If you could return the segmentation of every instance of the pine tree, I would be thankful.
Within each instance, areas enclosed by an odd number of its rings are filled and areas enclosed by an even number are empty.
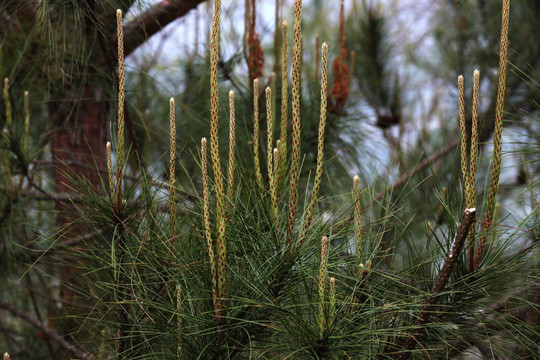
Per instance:
[[[215,0],[208,13],[207,53],[187,52],[181,65],[186,83],[177,94],[139,93],[159,88],[143,73],[126,73],[123,58],[135,47],[130,26],[160,7],[153,7],[124,25],[122,10],[113,9],[86,27],[99,34],[96,24],[117,36],[118,85],[114,89],[111,78],[100,85],[117,101],[111,139],[90,155],[97,158],[87,172],[70,170],[63,175],[69,191],[58,190],[55,175],[43,161],[55,147],[39,148],[55,137],[40,138],[31,125],[35,118],[51,118],[32,99],[56,93],[36,86],[42,92],[21,97],[19,87],[28,84],[21,74],[6,81],[4,89],[2,161],[0,270],[4,275],[0,284],[0,341],[12,358],[155,359],[324,358],[460,358],[471,352],[501,358],[534,358],[540,334],[538,318],[538,177],[533,170],[539,141],[523,146],[522,183],[512,189],[527,205],[505,204],[505,185],[499,182],[504,162],[503,120],[514,99],[505,90],[513,28],[509,0],[504,0],[496,37],[500,40],[498,76],[492,124],[479,122],[491,113],[478,103],[487,95],[481,86],[484,70],[467,72],[457,78],[453,128],[458,139],[425,136],[421,151],[399,137],[407,132],[408,108],[401,103],[408,86],[388,61],[393,50],[383,9],[369,2],[315,3],[313,9],[296,0],[284,24],[277,9],[271,22],[281,34],[267,50],[253,1],[246,4],[245,71],[240,70],[241,55],[226,59],[227,28],[223,21],[234,8]],[[82,72],[84,51],[80,49],[79,57],[66,56],[60,60],[76,69],[66,76],[67,91],[93,85],[93,71],[107,73],[107,64],[96,62]],[[357,153],[357,139],[372,140],[379,131],[385,150],[392,154],[387,172],[369,169],[369,145]],[[2,51],[2,68],[17,74],[17,65],[30,60]],[[335,34],[319,34],[316,50],[311,49],[319,21],[336,22]],[[51,5],[48,23],[54,25],[54,10],[87,12],[86,5]],[[501,217],[514,207],[525,213],[512,224]],[[486,132],[494,137],[493,155],[485,150]],[[128,122],[139,122],[132,130],[143,135],[139,146]],[[131,90],[136,89],[141,100],[130,106]],[[539,117],[533,108],[520,122]],[[266,75],[263,63],[282,74]],[[69,20],[65,29],[87,23]],[[63,210],[55,225],[54,210]],[[61,88],[59,78],[46,80]],[[94,106],[82,98],[78,106]],[[54,36],[46,49],[57,47]],[[277,1],[284,15],[288,5]],[[95,50],[87,41],[80,47]],[[321,10],[312,20],[312,9]]]

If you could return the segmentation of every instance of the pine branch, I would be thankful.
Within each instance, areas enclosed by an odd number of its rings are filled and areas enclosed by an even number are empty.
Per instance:
[[[196,7],[205,0],[163,0],[150,8],[136,17],[124,26],[124,41],[125,57],[129,55],[148,39],[153,35],[160,31],[171,22],[186,15],[190,11]]]
[[[6,302],[0,300],[0,308],[4,309],[28,322],[43,332],[49,338],[55,341],[62,347],[70,352],[76,357],[80,359],[91,359],[90,355],[85,352],[79,348],[71,344],[66,340],[59,334],[54,330],[47,327],[44,323],[33,317],[29,314],[13,306]]]
[[[433,311],[432,306],[436,304],[440,294],[445,288],[449,280],[452,271],[455,266],[468,235],[469,230],[474,220],[476,212],[476,208],[465,209],[462,219],[458,227],[452,246],[448,255],[427,299],[424,306],[415,323],[415,327],[411,332],[402,345],[404,351],[397,354],[397,360],[404,360],[410,358],[411,352],[417,344],[417,337],[423,333],[425,328],[424,325],[428,323]]]
[[[405,184],[410,178],[418,173],[428,166],[444,157],[453,151],[459,145],[458,141],[454,141],[445,148],[427,158],[414,167],[404,172],[393,184],[388,187],[389,189],[393,189],[401,186]],[[376,195],[374,199],[376,201],[380,201],[384,197],[386,190],[383,190]]]

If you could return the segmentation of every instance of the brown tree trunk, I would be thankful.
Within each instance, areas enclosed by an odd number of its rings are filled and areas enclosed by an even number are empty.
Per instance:
[[[68,110],[63,106],[53,114],[51,120],[56,123],[60,121],[61,127],[55,132],[52,143],[52,151],[56,165],[54,171],[54,176],[56,192],[72,194],[78,190],[73,188],[74,176],[87,179],[89,183],[99,191],[100,175],[97,169],[104,170],[106,162],[106,105],[95,89],[91,89],[89,85],[84,85],[82,97]],[[57,210],[64,210],[66,205],[60,202]]]
[[[54,159],[54,174],[55,192],[69,195],[73,198],[80,196],[78,187],[83,181],[93,187],[96,192],[102,192],[100,170],[106,170],[106,125],[107,105],[98,89],[93,89],[88,85],[83,85],[80,97],[72,103],[64,103],[59,106],[52,104],[49,108],[49,115],[52,122],[59,125],[53,136],[51,147]],[[69,224],[79,216],[73,210],[70,202],[56,202],[57,216],[57,225],[66,227],[65,233],[69,239],[81,235],[84,230],[79,226],[73,226]],[[70,300],[74,294],[71,286],[77,286],[76,277],[73,267],[69,259],[62,269],[62,297],[66,300]]]

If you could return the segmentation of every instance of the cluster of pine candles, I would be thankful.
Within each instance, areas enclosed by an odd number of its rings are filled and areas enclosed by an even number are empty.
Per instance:
[[[301,48],[301,24],[302,0],[296,0],[294,6],[291,97],[292,117],[292,134],[288,134],[288,22],[282,23],[281,104],[280,138],[274,141],[272,87],[264,88],[267,122],[265,156],[260,159],[259,78],[253,78],[253,174],[256,191],[262,198],[270,199],[268,212],[271,226],[269,231],[276,240],[275,255],[271,258],[281,260],[285,269],[269,282],[267,291],[277,298],[291,272],[307,261],[301,256],[317,246],[317,274],[314,278],[315,304],[313,314],[302,320],[312,344],[306,345],[314,358],[332,357],[331,351],[343,351],[338,356],[345,356],[347,349],[333,344],[339,336],[346,337],[349,324],[368,318],[376,306],[385,309],[373,316],[374,321],[386,321],[379,334],[374,329],[370,336],[379,337],[381,344],[369,344],[389,357],[408,360],[426,332],[432,316],[440,316],[434,309],[443,297],[454,270],[462,257],[466,257],[468,282],[475,281],[477,272],[482,271],[482,262],[493,220],[501,168],[501,136],[506,76],[509,0],[503,2],[499,79],[494,137],[494,155],[483,225],[477,242],[475,222],[477,203],[476,176],[477,171],[479,72],[474,71],[472,110],[472,133],[468,145],[465,120],[464,78],[460,76],[458,80],[461,139],[461,168],[466,206],[447,253],[440,265],[430,290],[408,310],[415,313],[409,323],[400,320],[402,313],[392,301],[381,299],[382,304],[366,306],[366,302],[373,301],[369,291],[383,291],[385,281],[394,281],[389,274],[376,268],[385,255],[379,254],[380,240],[366,242],[363,228],[360,183],[358,175],[352,179],[352,221],[346,221],[347,229],[352,229],[355,269],[352,274],[346,274],[340,279],[339,266],[334,264],[330,272],[328,263],[331,252],[331,234],[320,235],[312,227],[316,214],[323,171],[324,142],[328,99],[328,45],[324,42],[321,47],[320,76],[320,113],[317,143],[316,170],[304,210],[299,216],[298,205],[301,159],[301,141],[300,86],[302,53]],[[218,51],[220,35],[221,0],[215,0],[210,45],[210,137],[201,139],[200,148],[203,229],[199,229],[204,242],[210,279],[214,326],[204,334],[215,334],[213,349],[205,350],[212,359],[229,359],[248,348],[253,334],[277,327],[264,319],[266,306],[254,303],[258,318],[248,320],[253,327],[242,341],[230,340],[227,332],[235,319],[231,312],[231,293],[227,287],[235,273],[229,269],[227,259],[227,234],[231,226],[229,217],[239,186],[235,185],[236,118],[234,91],[229,92],[229,153],[226,178],[221,166],[218,130]],[[119,80],[116,151],[116,172],[113,168],[112,145],[107,143],[107,170],[112,212],[121,220],[128,202],[123,198],[123,174],[126,163],[124,111],[125,91],[122,22],[122,12],[117,10]],[[177,160],[175,101],[170,98],[170,137],[168,242],[171,259],[182,244],[182,234],[177,233],[178,227],[176,166]],[[192,346],[186,349],[186,338],[193,336],[184,322],[193,300],[185,298],[186,286],[177,282],[175,292],[176,357],[186,358],[196,352]],[[341,85],[341,96],[346,98],[345,87],[346,71],[335,77]],[[210,154],[213,183],[208,172],[208,146]],[[9,103],[6,79],[4,95],[7,110]],[[124,335],[119,331],[115,341],[119,343]],[[339,106],[339,97],[334,97],[333,106]],[[338,69],[346,69],[341,58]],[[388,335],[395,323],[399,324],[393,333]],[[121,346],[117,344],[115,349],[120,353]],[[204,285],[192,283],[193,288]],[[343,19],[343,0],[340,7]],[[293,142],[288,146],[288,135]],[[10,359],[6,352],[4,360]]]
[[[301,232],[296,234],[299,171],[300,165],[300,82],[301,48],[301,17],[302,1],[296,1],[294,13],[294,41],[292,67],[292,146],[287,224],[280,224],[279,210],[282,199],[281,192],[286,173],[287,159],[287,123],[288,75],[287,22],[283,21],[282,81],[281,136],[274,145],[272,120],[267,121],[267,165],[268,187],[264,184],[259,157],[259,79],[253,79],[253,130],[253,151],[256,180],[260,190],[269,195],[272,203],[271,215],[276,234],[283,234],[282,227],[286,227],[283,256],[294,256],[304,241],[316,207],[323,171],[324,137],[327,107],[327,91],[328,45],[324,42],[321,47],[321,103],[317,153],[317,166],[309,203],[305,213]],[[204,230],[209,260],[215,318],[218,327],[223,324],[226,311],[226,247],[225,235],[227,221],[226,204],[233,202],[234,190],[235,114],[233,90],[229,94],[230,125],[227,194],[225,190],[219,155],[218,120],[218,50],[220,26],[221,0],[215,0],[212,25],[210,67],[211,112],[210,137],[211,158],[215,184],[216,234],[214,241],[211,231],[209,183],[207,168],[207,138],[201,138],[201,163],[203,188]],[[122,199],[122,175],[125,162],[124,135],[124,111],[125,91],[122,22],[122,10],[117,10],[119,75],[117,158],[117,170],[115,179],[112,164],[111,143],[107,142],[107,165],[112,204],[116,212],[121,213]],[[325,336],[325,329],[331,327],[335,313],[335,278],[328,279],[326,267],[328,253],[327,236],[322,236],[320,272],[318,283],[319,335],[321,339]],[[170,239],[176,239],[175,165],[176,161],[176,135],[175,100],[170,98],[170,182],[169,187]],[[355,218],[357,238],[357,251],[361,259],[361,238],[358,177],[355,177],[355,195],[356,199]],[[272,119],[272,88],[265,87],[266,119]],[[180,315],[182,311],[182,287],[177,285],[177,308]],[[328,301],[330,312],[327,320],[325,313],[325,289],[328,283],[330,288]],[[178,338],[178,355],[182,354],[182,341]],[[360,264],[361,275],[365,276],[364,264]],[[182,318],[179,314],[178,325],[181,332]],[[343,18],[343,0],[341,13]]]
[[[260,191],[271,198],[271,217],[275,233],[284,240],[280,249],[282,256],[290,258],[295,256],[305,239],[319,198],[318,194],[323,173],[323,160],[328,91],[328,44],[322,43],[320,75],[321,99],[316,168],[313,185],[302,223],[298,225],[297,213],[301,125],[300,110],[301,22],[302,0],[295,0],[292,63],[292,140],[288,189],[287,224],[280,223],[280,212],[287,165],[287,141],[288,71],[287,22],[283,21],[282,68],[282,97],[280,138],[274,143],[273,137],[272,88],[266,87],[264,91],[266,108],[267,132],[266,162],[268,184],[264,183],[259,156],[259,78],[253,79],[253,153],[256,181]],[[470,147],[467,151],[463,75],[458,78],[461,142],[461,164],[467,208],[464,212],[448,256],[445,260],[413,328],[404,338],[402,347],[406,352],[398,352],[397,359],[407,359],[418,342],[416,337],[421,336],[431,315],[430,307],[435,304],[440,293],[444,290],[468,237],[468,272],[478,271],[488,231],[492,221],[501,167],[501,140],[505,85],[509,6],[509,0],[504,0],[501,38],[500,69],[495,129],[493,168],[484,225],[484,232],[475,250],[476,173],[478,138],[478,113],[479,71],[474,72],[472,127]],[[215,236],[212,235],[212,220],[210,214],[210,193],[207,166],[207,138],[201,138],[201,163],[203,190],[204,232],[209,263],[217,334],[216,349],[223,340],[221,328],[227,322],[227,246],[225,238],[227,227],[227,204],[234,202],[235,144],[235,120],[234,91],[229,91],[229,153],[226,190],[220,160],[218,126],[218,52],[220,28],[221,0],[214,0],[210,50],[210,154],[214,176]],[[116,180],[112,169],[111,142],[107,144],[107,160],[112,206],[120,215],[122,204],[122,175],[125,164],[124,133],[124,104],[125,94],[122,23],[122,11],[117,10],[119,77],[117,157]],[[328,237],[322,235],[318,281],[318,339],[324,344],[336,318],[336,278],[328,276]],[[358,261],[359,288],[366,288],[371,268],[372,255],[362,252],[362,229],[359,178],[355,175],[353,185],[355,249]],[[172,241],[176,240],[176,204],[175,197],[176,135],[175,100],[170,98],[170,133],[169,234]],[[182,287],[178,284],[176,288],[177,325],[182,334]],[[177,347],[178,356],[182,358],[182,341],[179,335]],[[343,0],[341,0],[341,37],[343,43]],[[351,312],[356,300],[355,295],[351,294]]]
[[[328,45],[324,42],[321,47],[321,103],[317,153],[317,166],[309,203],[305,214],[301,232],[295,234],[297,218],[298,186],[300,162],[300,76],[301,54],[301,17],[302,1],[296,1],[294,15],[294,42],[292,66],[292,147],[287,224],[280,224],[279,210],[282,199],[281,192],[285,178],[287,162],[287,101],[288,97],[287,82],[288,75],[287,22],[283,22],[283,51],[282,62],[283,97],[281,119],[281,137],[273,146],[273,121],[267,121],[267,165],[268,187],[264,183],[259,157],[259,79],[253,79],[253,120],[253,151],[256,179],[259,189],[270,196],[272,205],[271,214],[276,234],[282,233],[281,227],[286,227],[283,256],[294,256],[304,241],[316,207],[323,171],[324,137],[327,107],[327,91]],[[226,310],[226,243],[225,238],[227,219],[226,204],[233,202],[234,192],[235,113],[234,100],[234,91],[229,91],[229,150],[227,194],[225,190],[219,155],[218,116],[218,50],[220,26],[221,0],[215,0],[212,26],[210,64],[210,93],[211,105],[210,142],[212,166],[214,177],[216,219],[216,239],[214,242],[211,231],[209,182],[207,168],[207,138],[201,138],[201,163],[203,190],[204,229],[210,269],[215,320],[218,325],[223,324]],[[118,110],[117,165],[116,178],[113,171],[111,143],[107,142],[107,160],[109,184],[113,210],[121,215],[122,199],[122,175],[125,164],[124,131],[125,74],[124,69],[122,24],[122,11],[118,9],[117,14],[119,77]],[[327,256],[327,236],[322,236],[321,263],[318,288],[319,294],[319,335],[323,337],[327,323],[331,325],[335,310],[335,278],[328,279],[326,268]],[[176,204],[175,197],[176,135],[175,102],[172,97],[169,102],[170,110],[170,144],[169,223],[170,239],[174,240],[176,236]],[[272,91],[270,87],[265,87],[266,119],[272,119]],[[331,314],[327,322],[324,308],[327,282],[331,288],[329,298]],[[177,284],[177,308],[180,314],[182,310],[182,288]],[[356,207],[355,221],[360,226],[360,208]],[[359,197],[358,180],[355,176],[355,195]],[[361,232],[358,226],[358,255],[360,251]],[[182,346],[179,338],[177,353],[181,354]],[[178,328],[182,327],[182,317],[178,316]]]

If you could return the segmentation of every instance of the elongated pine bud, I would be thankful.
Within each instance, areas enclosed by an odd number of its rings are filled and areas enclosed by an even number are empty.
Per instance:
[[[278,159],[279,155],[279,140],[277,140],[276,146],[273,150],[273,160],[274,164],[273,171],[273,179],[276,179],[277,177],[278,166],[280,159]]]
[[[334,84],[331,91],[331,103],[332,105],[331,110],[339,113],[342,112],[346,103],[350,89],[349,88],[349,71],[346,63],[347,51],[345,44],[345,35],[344,26],[345,22],[344,9],[344,1],[340,0],[340,6],[339,35],[340,39],[339,46],[340,49],[339,54],[334,60],[333,64],[334,80]]]
[[[281,144],[281,140],[277,138],[276,143],[276,148],[277,148],[280,155],[279,161],[276,161],[275,156],[274,154],[274,159],[273,171],[274,181],[276,189],[281,189],[282,187],[282,182],[284,173],[283,172],[283,167],[287,165],[283,163],[281,156],[282,152],[282,151],[286,152],[283,148]],[[277,196],[278,202],[281,198],[281,194],[278,190]],[[274,153],[275,155],[275,151],[274,149]]]
[[[272,206],[272,218],[276,230],[276,234],[280,234],[279,217],[279,203],[278,190],[278,186],[277,182],[279,177],[279,166],[280,162],[279,151],[279,144],[273,149],[274,172],[271,181],[270,186]]]
[[[212,167],[214,172],[216,195],[216,202],[217,218],[219,219],[223,216],[224,210],[224,196],[223,180],[220,162],[219,147],[218,104],[219,106],[218,71],[218,55],[220,27],[221,0],[214,1],[214,11],[212,23],[210,74],[210,88],[211,92],[210,101],[210,140]]]
[[[234,170],[235,140],[236,142],[235,133],[235,114],[234,95],[234,91],[230,90],[229,95],[230,125],[229,136],[229,154],[228,177],[228,186],[227,197],[229,202],[233,202],[234,182]]]
[[[218,270],[217,279],[218,277],[218,287],[219,307],[218,318],[221,318],[223,310],[225,306],[226,284],[226,264],[227,260],[226,253],[225,228],[225,220],[223,217],[218,219],[218,236],[217,240]]]
[[[324,156],[324,138],[326,123],[327,101],[327,78],[328,56],[328,45],[324,42],[321,48],[322,52],[321,81],[321,97],[320,118],[318,132],[317,162],[314,183],[310,200],[306,213],[302,234],[297,247],[299,247],[303,241],[306,232],[310,225],[315,207],[318,200],[318,195],[322,178],[322,172]]]
[[[328,251],[327,246],[328,241],[326,236],[323,236],[321,242],[321,257],[319,273],[318,286],[318,320],[319,334],[319,338],[323,338],[326,323],[325,320],[324,306],[325,294],[325,282],[327,274],[327,253]]]
[[[122,204],[122,184],[124,163],[125,159],[124,140],[125,126],[124,113],[125,91],[124,51],[123,37],[122,16],[122,12],[119,8],[117,11],[117,31],[118,53],[118,108],[117,119],[118,125],[117,148],[117,171],[116,176],[117,180],[116,185],[116,194],[117,198],[116,203],[116,211],[119,211]]]
[[[281,113],[280,136],[280,141],[281,145],[279,149],[281,161],[280,164],[279,178],[278,187],[281,187],[283,179],[284,181],[287,162],[287,139],[288,117],[288,25],[285,20],[282,25],[283,27],[283,31],[282,65],[281,69],[282,71],[281,94]]]
[[[265,59],[259,36],[255,29],[256,27],[256,9],[257,1],[252,1],[247,3],[246,12],[247,14],[249,6],[249,17],[246,13],[246,36],[245,38],[247,50],[247,56],[246,60],[248,68],[250,83],[254,78],[259,78],[263,76],[263,70]]]
[[[478,145],[478,107],[479,85],[479,70],[474,71],[473,93],[472,116],[471,142],[470,147],[469,172],[468,180],[469,180],[468,186],[467,207],[470,208],[476,208],[477,204],[476,185],[477,159]],[[475,222],[473,222],[470,229],[468,237],[468,272],[474,272],[475,239],[476,230],[475,226]]]
[[[291,244],[293,237],[294,227],[296,219],[298,192],[298,182],[300,163],[300,138],[301,134],[300,119],[300,78],[302,46],[301,41],[301,24],[302,0],[295,0],[294,13],[294,25],[293,34],[294,40],[292,69],[292,126],[293,130],[292,141],[290,181],[288,212],[287,243],[287,247]]]
[[[210,224],[209,201],[209,192],[207,168],[207,142],[206,138],[201,138],[201,164],[203,187],[203,214],[205,231],[205,235],[211,273],[212,297],[216,313],[218,312],[217,293],[217,276],[216,261],[214,253],[213,243],[211,233]]]
[[[506,86],[507,49],[508,47],[508,28],[510,5],[510,0],[503,0],[502,22],[501,31],[499,69],[498,87],[495,114],[494,139],[494,146],[491,178],[488,191],[485,215],[484,220],[484,230],[477,249],[474,266],[477,271],[482,257],[487,234],[492,224],[494,208],[496,201],[496,196],[498,191],[501,168],[502,148],[502,131]]]
[[[463,180],[464,189],[463,193],[467,193],[468,178],[467,173],[468,164],[467,161],[467,142],[465,116],[464,93],[464,79],[462,75],[459,75],[458,80],[458,87],[459,109],[459,120],[460,132],[461,166],[461,172]]]
[[[256,180],[258,185],[260,189],[264,189],[262,175],[260,167],[259,154],[259,104],[258,106],[259,96],[258,86],[259,80],[254,78],[253,83],[253,119],[254,123],[253,128],[254,128],[253,135],[253,151],[255,171]]]
[[[270,86],[265,89],[266,101],[267,125],[267,170],[270,184],[272,183],[273,171],[273,162],[272,158],[273,154],[273,132],[272,109],[271,100],[272,96]]]
[[[211,122],[210,126],[211,156],[213,168],[216,197],[217,242],[217,253],[218,259],[217,263],[218,271],[217,277],[218,299],[218,310],[216,316],[217,321],[221,322],[224,305],[224,297],[226,286],[225,282],[226,254],[225,231],[226,231],[224,199],[225,197],[223,179],[220,162],[219,149],[219,141],[218,110],[219,100],[218,96],[219,92],[218,79],[218,53],[220,33],[220,24],[221,0],[215,0],[212,24],[211,49],[210,66],[210,83],[211,91],[210,108]]]

